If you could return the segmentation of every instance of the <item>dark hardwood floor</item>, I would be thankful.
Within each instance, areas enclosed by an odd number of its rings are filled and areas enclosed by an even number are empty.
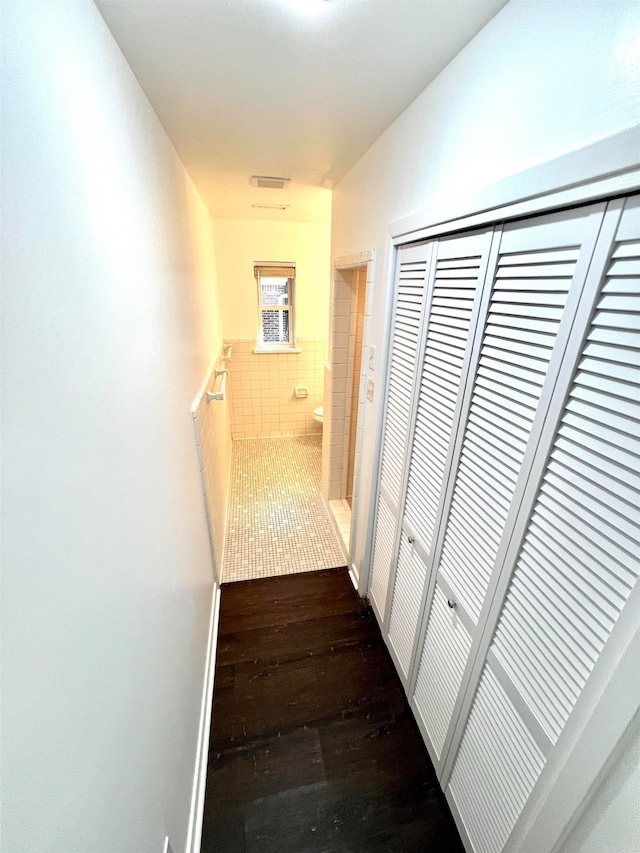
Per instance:
[[[319,853],[326,850],[347,853],[463,851],[462,845],[372,613],[354,591],[346,569],[339,569],[223,585],[202,847],[202,853]]]

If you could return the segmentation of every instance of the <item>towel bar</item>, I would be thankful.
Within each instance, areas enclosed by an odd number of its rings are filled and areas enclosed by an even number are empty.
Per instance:
[[[215,369],[215,375],[216,379],[222,376],[222,378],[219,389],[217,392],[207,390],[206,394],[208,403],[214,400],[219,401],[225,400],[226,396],[226,385],[228,373],[227,370],[219,370]]]

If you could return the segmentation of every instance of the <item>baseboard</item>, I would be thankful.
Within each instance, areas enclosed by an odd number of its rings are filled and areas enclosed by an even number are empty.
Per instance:
[[[232,441],[247,441],[272,439],[277,440],[284,438],[309,437],[309,436],[322,437],[322,430],[312,432],[292,433],[285,433],[276,436],[272,435],[234,436],[232,432]]]
[[[217,643],[220,603],[220,588],[216,585],[213,590],[202,698],[195,766],[190,809],[186,853],[200,853],[201,844],[209,744]]]

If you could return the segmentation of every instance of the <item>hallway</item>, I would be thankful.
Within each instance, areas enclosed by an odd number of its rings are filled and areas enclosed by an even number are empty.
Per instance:
[[[640,179],[640,4],[622,0],[210,0],[2,0],[2,115],[2,405],[0,853],[200,853],[206,801],[204,851],[386,851],[502,853],[638,853],[640,846]]]
[[[355,593],[346,569],[267,579],[223,586],[202,844],[202,853],[249,853],[335,851],[362,853],[413,851],[459,851],[463,848],[371,611]]]

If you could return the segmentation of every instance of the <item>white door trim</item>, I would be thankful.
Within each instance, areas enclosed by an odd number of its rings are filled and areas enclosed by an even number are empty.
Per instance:
[[[362,489],[362,445],[365,419],[366,385],[368,374],[368,359],[362,358],[358,405],[358,411],[351,522],[349,543],[348,566],[351,579],[360,596],[364,597],[368,590],[369,577],[367,572],[362,572],[363,554],[357,554],[357,541],[358,523],[363,514],[361,495]],[[362,341],[363,353],[368,353],[371,340],[371,321],[373,306],[373,287],[375,271],[375,250],[367,250],[347,256],[336,257],[333,266],[334,273],[366,268],[365,316]],[[333,367],[333,327],[329,335],[330,351],[328,355],[329,365]],[[324,412],[325,424],[331,419],[331,408]],[[334,314],[332,309],[331,315],[332,323]]]
[[[631,192],[640,188],[640,124],[626,130],[476,190],[449,203],[427,208],[391,223],[389,233],[395,246],[442,234],[514,218],[520,218],[556,208],[573,206],[603,198]]]
[[[200,853],[202,836],[208,759],[213,699],[221,593],[220,586],[216,582],[213,588],[203,685],[195,763],[190,804],[186,853]]]

